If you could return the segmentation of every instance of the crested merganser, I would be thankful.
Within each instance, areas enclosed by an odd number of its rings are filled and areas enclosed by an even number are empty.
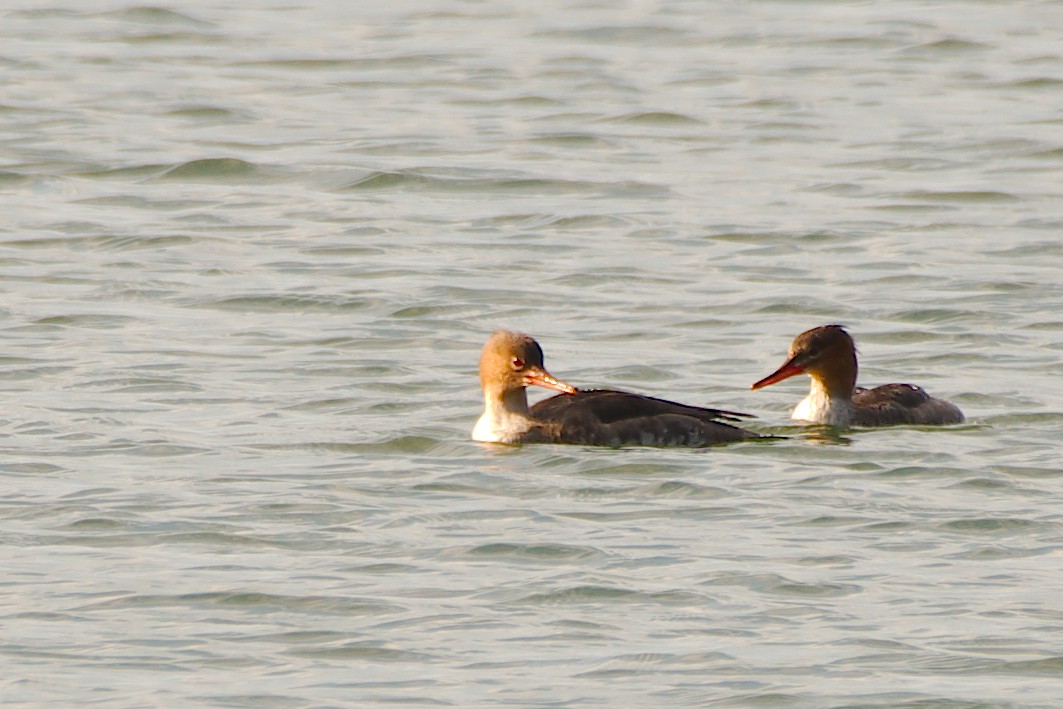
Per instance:
[[[581,390],[554,377],[544,368],[542,349],[534,339],[522,333],[496,331],[485,344],[480,361],[480,376],[484,397],[484,411],[473,431],[472,438],[477,441],[503,443],[561,443],[618,447],[630,445],[702,447],[725,442],[761,438],[762,436],[727,423],[750,415],[734,412],[686,405],[652,397],[614,390]],[[525,387],[535,385],[563,393],[528,407]]]
[[[871,389],[856,387],[858,366],[854,341],[842,325],[826,325],[805,331],[796,337],[790,347],[787,360],[772,374],[754,383],[751,388],[755,390],[803,373],[811,377],[811,393],[793,410],[792,419],[841,427],[851,426],[879,426],[897,424],[939,424],[960,423],[965,420],[962,411],[952,403],[932,397],[921,388],[910,384],[888,384]]]

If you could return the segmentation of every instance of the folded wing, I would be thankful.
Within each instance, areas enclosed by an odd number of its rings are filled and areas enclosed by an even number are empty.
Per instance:
[[[867,426],[897,424],[936,424],[959,423],[964,422],[964,416],[958,407],[946,401],[932,397],[923,389],[914,385],[894,383],[870,389],[857,388],[852,396],[855,407],[855,418],[853,424]]]
[[[560,395],[541,401],[530,408],[531,416],[561,442],[589,445],[621,446],[630,445],[698,447],[761,437],[727,422],[751,417],[747,414],[725,410],[692,406],[653,397],[612,390],[586,390],[573,395]]]

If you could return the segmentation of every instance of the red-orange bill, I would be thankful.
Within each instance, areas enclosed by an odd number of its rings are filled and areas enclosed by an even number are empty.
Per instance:
[[[780,368],[770,375],[754,383],[750,388],[754,390],[762,388],[779,382],[802,373],[806,370],[804,367],[794,364],[791,360],[787,360]]]
[[[562,381],[558,380],[543,369],[536,367],[528,367],[524,373],[524,382],[526,386],[536,385],[552,390],[567,394],[575,394],[579,389]]]

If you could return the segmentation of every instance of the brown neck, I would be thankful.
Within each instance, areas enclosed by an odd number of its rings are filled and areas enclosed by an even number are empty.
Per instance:
[[[507,391],[498,397],[504,407],[507,411],[527,416],[529,413],[526,388],[520,386],[520,388]]]
[[[856,385],[858,369],[857,360],[855,352],[850,352],[829,362],[829,366],[810,368],[806,372],[818,382],[831,398],[840,398],[846,400],[851,400]]]

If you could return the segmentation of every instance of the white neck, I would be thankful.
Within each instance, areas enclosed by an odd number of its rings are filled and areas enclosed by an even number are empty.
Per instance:
[[[837,426],[848,426],[853,418],[853,405],[851,395],[831,394],[820,379],[812,377],[809,395],[799,403],[790,417],[794,420]]]
[[[484,411],[473,430],[472,440],[482,442],[505,443],[513,442],[530,429],[534,423],[529,414],[525,389],[522,388],[505,393],[501,398],[498,394],[484,390]]]

